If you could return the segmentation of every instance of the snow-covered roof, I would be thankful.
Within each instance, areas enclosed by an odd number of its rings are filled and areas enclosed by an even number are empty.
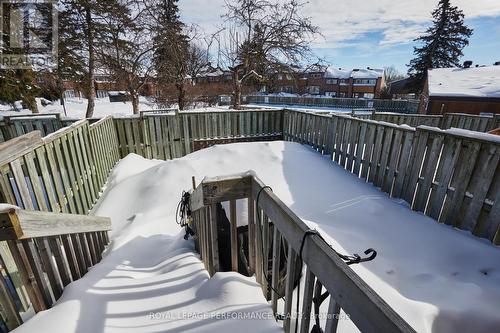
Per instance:
[[[325,71],[324,78],[333,78],[342,79],[355,78],[372,79],[381,78],[384,73],[384,69],[361,69],[345,70],[334,68],[329,68]]]
[[[461,68],[441,68],[428,70],[429,95],[434,96],[476,97],[489,97],[500,98],[500,66],[487,66],[483,67]]]

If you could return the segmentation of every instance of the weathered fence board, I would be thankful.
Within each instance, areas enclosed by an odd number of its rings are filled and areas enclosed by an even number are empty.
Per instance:
[[[83,120],[41,138],[39,131],[34,131],[0,144],[0,200],[34,212],[21,212],[15,216],[23,220],[16,226],[2,223],[1,239],[6,240],[10,252],[7,257],[14,262],[10,265],[11,273],[21,275],[21,279],[16,282],[16,291],[26,294],[21,297],[30,300],[35,310],[39,311],[51,306],[61,294],[65,285],[84,274],[89,267],[100,260],[100,254],[109,240],[102,233],[105,229],[97,228],[91,224],[81,225],[79,230],[74,223],[70,231],[73,215],[50,216],[51,223],[57,222],[60,226],[44,223],[44,217],[48,212],[59,213],[87,214],[97,199],[111,169],[120,158],[115,128],[111,116],[89,125],[89,121]],[[2,260],[6,259],[6,253],[2,253]],[[89,216],[82,219],[95,219]],[[60,233],[52,234],[58,229]]]
[[[500,186],[499,163],[500,141],[496,136],[479,133],[475,135],[463,130],[441,130],[435,127],[420,126],[415,129],[409,126],[369,120],[343,115],[321,115],[297,111],[285,111],[284,139],[306,144],[323,154],[329,154],[332,160],[350,172],[380,188],[393,197],[404,198],[414,210],[420,211],[443,223],[449,224],[461,229],[469,230],[475,235],[487,238],[496,244],[500,244],[497,193]],[[320,137],[323,127],[329,127],[326,147],[314,139]],[[323,126],[317,124],[322,121]]]

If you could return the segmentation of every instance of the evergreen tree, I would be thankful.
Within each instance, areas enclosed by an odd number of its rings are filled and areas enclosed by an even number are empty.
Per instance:
[[[61,0],[60,5],[65,8],[66,22],[71,22],[71,28],[68,32],[68,38],[79,42],[70,45],[68,51],[72,52],[84,66],[85,73],[84,84],[84,88],[88,102],[87,106],[86,117],[88,118],[92,117],[95,104],[95,76],[97,51],[96,44],[102,31],[106,26],[104,20],[107,16],[112,15],[116,8],[115,4],[120,0],[110,0],[106,1],[92,0]]]
[[[35,99],[37,95],[38,90],[35,84],[35,77],[33,71],[29,69],[0,69],[0,100],[8,103],[17,108],[15,102],[20,100],[22,104],[22,108],[31,110],[34,113],[38,113],[38,110]]]
[[[159,82],[161,85],[174,84],[177,90],[177,97],[179,109],[184,109],[186,102],[186,89],[185,85],[187,76],[189,71],[190,45],[188,36],[184,33],[185,27],[179,16],[178,0],[165,0],[151,2],[149,12],[153,14],[153,20],[154,24],[152,29],[154,34],[153,41],[156,46],[153,59]]]
[[[151,79],[152,63],[151,59],[154,48],[146,16],[141,3],[136,3],[137,7],[118,1],[108,1],[109,15],[102,16],[103,26],[99,31],[97,46],[97,50],[98,60],[103,69],[108,70],[116,82],[127,90],[131,99],[134,113],[139,113],[139,95],[144,86]]]
[[[473,30],[467,27],[464,23],[464,15],[462,11],[455,6],[450,5],[450,0],[440,0],[436,9],[432,12],[433,22],[432,26],[427,29],[424,35],[423,35],[414,40],[422,44],[420,47],[414,47],[414,52],[415,58],[410,61],[408,74],[413,78],[413,83],[416,90],[421,91],[425,80],[427,69],[456,67],[460,66],[459,59],[463,56],[462,49],[469,44],[468,38],[472,35]]]
[[[58,52],[57,67],[54,72],[57,95],[66,115],[66,107],[64,99],[64,81],[81,82],[85,81],[86,71],[84,63],[81,59],[81,52],[84,48],[84,38],[83,31],[78,26],[78,21],[75,21],[71,11],[71,7],[66,6],[63,2],[59,7],[58,20]]]

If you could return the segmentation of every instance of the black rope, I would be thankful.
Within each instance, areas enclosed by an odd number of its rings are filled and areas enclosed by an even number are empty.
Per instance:
[[[181,198],[177,206],[176,213],[176,223],[185,229],[185,233],[184,238],[186,241],[189,237],[194,235],[194,232],[190,226],[189,226],[191,219],[190,195],[190,192],[183,191]]]
[[[348,265],[355,264],[372,260],[376,257],[377,253],[374,249],[370,248],[364,251],[364,254],[368,256],[363,258],[357,254],[349,255],[345,255],[338,252],[326,241],[318,231],[313,229],[308,229],[310,230],[306,230],[302,238],[299,254],[300,262],[300,272],[302,271],[303,265],[303,259],[302,254],[305,243],[305,241],[308,236],[315,235],[317,236],[326,244]],[[300,295],[300,275],[295,282],[297,285],[297,291],[296,312],[297,314],[295,322],[295,333],[297,332],[298,328],[299,299]],[[327,290],[325,293],[320,295],[319,299],[312,299],[315,304],[315,313],[317,307],[319,312],[319,305],[329,296],[329,292]],[[313,331],[321,332],[319,325],[319,313],[315,314],[316,322],[317,327],[313,327]]]
[[[300,293],[300,281],[303,264],[303,258],[302,254],[305,243],[306,237],[313,235],[317,236],[334,251],[334,253],[340,257],[347,265],[356,264],[372,260],[376,257],[377,253],[374,249],[370,248],[364,251],[364,254],[368,257],[362,257],[358,254],[347,255],[337,252],[323,237],[317,230],[309,229],[304,232],[301,242],[300,251],[299,249],[300,266],[299,270],[300,274],[294,282],[297,286],[297,290],[296,313],[297,313],[295,325],[295,333],[298,329],[298,318],[300,299],[299,301]],[[272,287],[272,282],[266,272],[268,267],[264,268],[264,262],[268,263],[268,253],[265,253],[266,261],[262,260],[262,272],[264,277],[267,282],[268,288],[271,288],[280,298],[284,300],[284,295],[282,295]],[[259,206],[259,201],[261,193],[266,189],[273,191],[270,186],[263,186],[259,191],[256,198],[257,217],[261,236],[263,234]],[[329,296],[329,292],[327,291],[320,296],[318,300],[313,300],[315,303],[319,301],[319,304],[315,304],[319,309],[319,305]],[[283,319],[284,315],[276,315],[276,319]],[[264,257],[264,247],[262,242],[261,246],[263,255]]]
[[[262,224],[259,208],[258,210],[259,205],[259,201],[261,193],[266,189],[273,191],[271,187],[269,186],[263,186],[259,191],[256,198],[256,203],[258,223],[260,231],[260,234],[262,237],[263,233],[261,222]],[[278,291],[273,288],[272,283],[272,282],[266,273],[267,269],[267,266],[264,270],[264,260],[262,260],[262,273],[264,277],[267,282],[267,286],[278,295],[278,297],[284,300],[284,295],[281,295]],[[264,257],[264,242],[261,242],[262,254]],[[268,260],[268,253],[266,253],[266,263]],[[277,316],[277,318],[281,318],[283,316]]]

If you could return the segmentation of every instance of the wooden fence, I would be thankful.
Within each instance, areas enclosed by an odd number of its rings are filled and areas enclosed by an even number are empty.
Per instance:
[[[217,142],[221,139],[245,140],[266,137],[270,139],[281,136],[284,116],[282,110],[246,110],[242,111],[184,112],[159,114],[153,113],[146,113],[139,117],[114,118],[117,131],[120,152],[122,157],[130,153],[135,153],[147,158],[164,159],[178,158],[194,151],[196,145],[208,146]]]
[[[304,234],[310,230],[305,223],[298,217],[253,174],[239,176],[205,179],[191,194],[191,206],[193,217],[193,226],[196,231],[196,246],[207,269],[211,275],[220,271],[218,245],[225,240],[218,239],[216,203],[229,202],[230,229],[229,240],[231,247],[231,266],[233,271],[238,271],[239,264],[238,259],[237,222],[236,199],[248,199],[248,242],[249,252],[248,269],[255,274],[257,282],[261,284],[265,298],[270,298],[274,315],[284,318],[283,325],[286,332],[290,332],[293,318],[300,315],[291,309],[295,305],[293,298],[299,261],[307,266],[300,326],[300,332],[309,332],[313,293],[316,280],[330,292],[330,298],[325,332],[336,332],[340,310],[344,310],[355,325],[363,332],[413,332],[414,330],[361,279],[340,258],[329,245],[316,235],[304,238]],[[281,259],[286,257],[286,280],[284,288],[280,288],[279,276]],[[278,300],[284,296],[283,314],[278,315]],[[284,289],[284,295],[279,294],[280,289]],[[284,256],[280,255],[282,250],[287,252]],[[282,248],[281,243],[286,243],[286,247]],[[273,265],[269,271],[269,262]]]
[[[310,113],[286,110],[247,110],[215,112],[148,113],[138,117],[114,118],[108,117],[91,124],[84,119],[42,138],[40,131],[32,131],[0,145],[0,201],[16,205],[24,209],[58,213],[87,214],[97,199],[111,169],[121,157],[133,152],[148,158],[169,159],[184,156],[204,144],[209,145],[222,140],[259,140],[265,138],[280,138],[309,145],[322,154],[329,155],[332,161],[394,197],[405,199],[411,207],[439,221],[488,239],[495,244],[500,244],[500,176],[499,170],[500,141],[491,135],[462,131],[454,129],[442,130],[425,126],[411,127],[340,114]],[[11,246],[0,241],[0,258],[4,265],[4,273],[12,277],[20,303],[25,305],[30,298],[17,265],[20,261],[14,262]],[[40,259],[40,268],[48,275],[50,267]],[[285,233],[276,220],[280,217],[275,215],[270,219],[278,225],[278,231]],[[463,121],[463,124],[477,124],[477,121]],[[318,271],[313,273],[323,282]],[[340,304],[348,311],[350,305]],[[419,121],[426,118],[411,116]],[[270,218],[273,210],[266,210]]]
[[[30,211],[50,212],[58,213],[54,215],[36,215],[36,220],[49,225],[63,219],[70,222],[71,216],[57,214],[68,213],[86,215],[97,200],[111,169],[119,159],[118,142],[112,118],[108,117],[90,125],[87,120],[82,120],[42,138],[39,131],[34,131],[0,144],[0,202],[12,204]],[[30,233],[34,228],[29,229],[27,234],[36,239],[32,241],[23,238],[21,242],[12,243],[13,239],[9,238],[9,242],[0,241],[0,257],[4,264],[2,277],[9,276],[16,291],[12,293],[18,301],[18,309],[26,309],[30,301],[36,311],[51,306],[59,296],[69,277],[74,280],[86,272],[87,268],[100,260],[100,254],[108,239],[100,230],[89,231],[80,224],[79,234],[60,238],[69,264],[68,270],[54,266],[53,258],[58,266],[61,265],[58,249],[59,236],[67,233],[55,224],[54,234],[47,241]],[[36,281],[43,299],[43,305],[30,291],[32,281]],[[78,271],[76,264],[71,262],[70,246],[77,252],[83,251],[83,262],[79,254]],[[34,279],[38,273],[48,277],[48,281]],[[4,222],[1,234],[3,238],[10,234],[6,231]],[[88,219],[84,216],[85,221],[96,220],[93,216]],[[47,295],[48,290],[51,294],[51,300]]]
[[[287,105],[310,106],[316,106],[330,108],[354,109],[373,108],[380,112],[418,113],[419,101],[399,100],[367,99],[345,98],[328,98],[306,97],[291,97],[269,96],[257,95],[259,96],[244,96],[244,103],[249,104],[264,104]]]
[[[457,228],[471,231],[476,236],[487,238],[496,245],[500,245],[500,174],[499,170],[500,141],[496,136],[484,134],[473,135],[468,132],[454,129],[442,130],[432,127],[420,126],[415,128],[340,115],[328,116],[288,110],[284,130],[284,140],[300,142],[311,146],[323,154],[330,155],[332,160],[350,172],[380,188],[393,197],[405,199],[415,211],[420,211],[442,223],[451,224]]]
[[[51,114],[29,115],[22,115],[4,116],[0,123],[0,142],[4,142],[32,131],[37,130],[41,132],[43,136],[53,132],[64,126],[59,113],[55,113]]]
[[[439,127],[443,129],[454,128],[459,128],[466,129],[474,131],[483,132],[488,132],[497,128],[500,128],[500,114],[496,114],[491,116],[485,116],[473,115],[458,113],[446,113]]]
[[[414,127],[422,125],[437,127],[443,129],[458,128],[481,132],[488,132],[500,127],[500,115],[498,114],[490,116],[486,116],[463,114],[448,113],[444,115],[410,115],[391,113],[382,113],[376,112],[369,118],[373,120],[394,123],[399,125],[404,124]],[[362,118],[366,118],[366,115],[356,113],[355,117]]]

